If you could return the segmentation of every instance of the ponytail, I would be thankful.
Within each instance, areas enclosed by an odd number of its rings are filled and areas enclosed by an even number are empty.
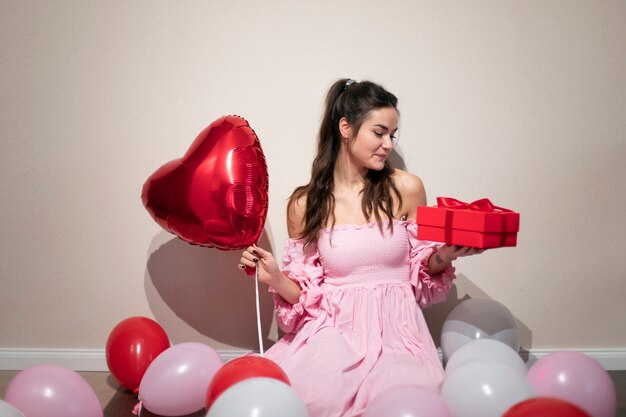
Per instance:
[[[345,116],[356,135],[362,124],[372,110],[390,107],[397,111],[397,98],[379,85],[368,81],[359,82],[349,79],[340,79],[331,86],[326,96],[324,111],[318,137],[317,154],[312,165],[310,182],[295,189],[289,200],[289,209],[301,196],[306,196],[306,207],[303,229],[298,237],[304,239],[306,248],[315,240],[320,230],[328,225],[330,219],[331,227],[335,225],[334,209],[335,201],[333,196],[335,164],[341,147],[341,136],[339,130],[339,121]],[[378,223],[382,221],[380,212],[384,213],[389,220],[389,225],[392,230],[393,210],[392,191],[401,203],[401,196],[391,178],[393,170],[386,160],[383,170],[377,171],[370,171],[367,177],[368,181],[363,189],[362,209],[366,218],[374,217]]]

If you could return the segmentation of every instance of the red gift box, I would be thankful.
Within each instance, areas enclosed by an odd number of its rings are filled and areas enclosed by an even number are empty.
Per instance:
[[[468,203],[447,197],[437,197],[438,206],[423,206],[417,208],[418,239],[479,248],[490,248],[512,246],[516,246],[520,215],[508,209],[493,205],[487,198]]]

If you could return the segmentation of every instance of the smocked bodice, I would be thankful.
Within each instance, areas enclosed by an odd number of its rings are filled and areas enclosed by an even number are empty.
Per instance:
[[[389,227],[388,223],[383,223],[382,234],[378,223],[372,223],[361,225],[339,225],[323,230],[318,237],[317,246],[320,262],[323,267],[324,283],[330,285],[369,285],[387,282],[410,282],[409,240],[404,222],[396,219],[393,223],[393,234]]]

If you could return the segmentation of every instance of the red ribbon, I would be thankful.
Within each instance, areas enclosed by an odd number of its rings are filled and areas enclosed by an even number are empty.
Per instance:
[[[498,211],[505,212],[512,212],[512,210],[497,206],[493,205],[493,204],[489,199],[485,198],[481,199],[468,203],[453,198],[447,197],[437,197],[437,203],[438,207],[445,208],[453,210],[464,209],[487,212],[494,212]]]
[[[463,209],[484,212],[499,212],[503,213],[508,212],[512,212],[512,210],[496,206],[488,199],[486,198],[481,199],[468,203],[449,197],[438,197],[437,200],[438,207],[450,210],[446,212],[444,229],[445,231],[445,242],[450,245],[452,241],[452,219],[454,210],[461,210]],[[501,225],[502,233],[500,238],[501,240],[500,246],[504,245],[507,231],[507,224],[505,216],[501,216]]]

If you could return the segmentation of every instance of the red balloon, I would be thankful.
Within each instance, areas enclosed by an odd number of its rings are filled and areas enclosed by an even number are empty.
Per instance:
[[[233,385],[246,379],[260,377],[274,378],[290,385],[290,381],[284,371],[274,362],[263,357],[250,355],[241,357],[231,360],[222,366],[214,376],[208,388],[206,398],[206,408],[208,410],[215,400],[227,389]]]
[[[170,347],[170,342],[165,332],[160,325],[153,320],[145,317],[132,317],[122,321],[115,326],[108,337],[106,345],[106,359],[109,370],[119,383],[136,394],[138,391],[141,380],[146,370],[153,360],[162,352]]]
[[[264,155],[258,138],[245,119],[238,116],[225,116],[215,121],[200,133],[182,158],[168,162],[152,174],[143,185],[142,198],[144,206],[159,225],[189,243],[226,250],[244,248],[257,242],[263,230],[268,207],[268,172]]]
[[[521,402],[511,407],[502,417],[590,417],[590,415],[578,407],[568,402],[559,399],[547,397],[534,397]]]

